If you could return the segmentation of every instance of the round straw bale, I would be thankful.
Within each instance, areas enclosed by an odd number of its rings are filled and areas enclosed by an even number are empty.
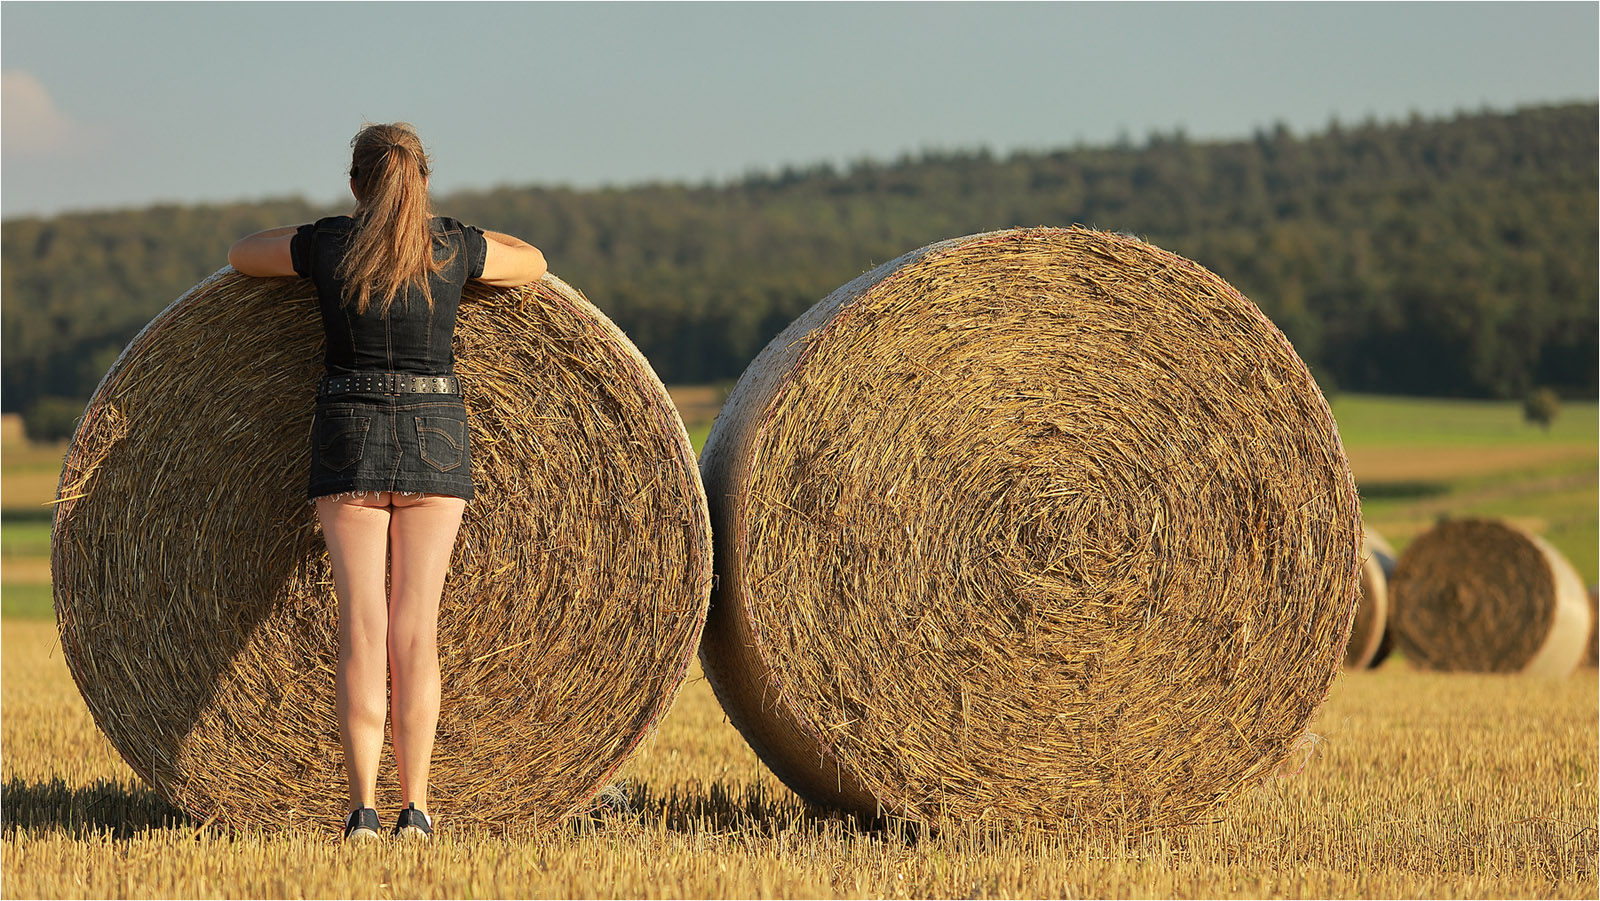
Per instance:
[[[1355,618],[1345,656],[1345,667],[1358,669],[1375,667],[1388,654],[1389,644],[1386,640],[1389,603],[1387,582],[1394,565],[1394,550],[1382,536],[1369,527],[1363,527],[1362,566],[1359,583],[1360,593]]]
[[[976,821],[1187,823],[1287,760],[1340,669],[1354,611],[1360,540],[1356,492],[1328,404],[1285,338],[1248,300],[1203,267],[1135,239],[1077,228],[1000,231],[933,244],[878,267],[832,293],[789,326],[751,364],[724,406],[701,457],[713,517],[718,577],[701,660],[731,720],[777,775],[807,800],[871,817],[880,813],[933,824]]]
[[[167,308],[130,343],[93,395],[65,460],[51,542],[56,608],[64,655],[95,720],[127,763],[166,798],[204,821],[268,829],[341,819],[347,796],[335,707],[336,599],[315,508],[306,501],[310,428],[323,339],[309,282],[244,278],[225,267]],[[469,286],[460,311],[455,350],[467,405],[477,492],[458,535],[438,624],[444,690],[428,799],[440,822],[491,828],[558,821],[598,792],[670,707],[698,644],[711,585],[709,523],[692,447],[666,392],[642,356],[602,313],[558,278],[516,290]],[[378,799],[381,808],[399,807],[398,785],[386,746]]]
[[[1582,582],[1568,561],[1543,539],[1500,520],[1464,519],[1443,522],[1414,540],[1398,560],[1391,585],[1391,622],[1400,651],[1417,666],[1428,669],[1488,672],[1515,672],[1556,677],[1566,676],[1577,666],[1590,632],[1590,617]]]
[[[1589,637],[1585,649],[1582,661],[1584,666],[1593,668],[1600,664],[1600,585],[1591,584],[1588,589],[1587,596],[1590,619]]]

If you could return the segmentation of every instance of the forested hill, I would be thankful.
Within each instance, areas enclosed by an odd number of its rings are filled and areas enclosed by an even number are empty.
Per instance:
[[[769,338],[809,305],[871,266],[936,240],[1003,227],[1072,224],[1129,232],[1202,263],[1238,287],[1284,329],[1324,383],[1355,391],[1514,398],[1537,384],[1594,397],[1597,366],[1597,158],[1597,106],[1585,104],[1389,124],[1332,125],[1323,133],[1298,138],[1281,127],[1235,143],[1197,143],[1178,134],[1150,136],[1142,146],[1093,147],[997,158],[981,151],[756,175],[728,185],[654,185],[612,190],[513,188],[435,198],[439,212],[530,239],[545,251],[554,272],[582,290],[626,331],[669,383],[733,379]],[[153,314],[224,262],[229,243],[249,231],[342,211],[286,201],[230,206],[172,207],[3,222],[3,344],[0,406],[18,411],[46,394],[85,400],[118,351]]]

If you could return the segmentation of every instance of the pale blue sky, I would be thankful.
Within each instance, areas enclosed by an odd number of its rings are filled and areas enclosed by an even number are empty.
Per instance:
[[[9,217],[73,210],[297,196],[323,202],[342,198],[349,139],[364,120],[414,122],[435,156],[435,193],[503,185],[627,185],[649,180],[719,182],[758,170],[940,149],[1039,150],[1184,129],[1192,139],[1238,138],[1282,120],[1298,133],[1321,130],[1333,116],[1345,122],[1594,99],[1600,94],[1600,6],[1595,3],[884,3],[353,3],[6,3],[0,4],[0,60],[4,73],[0,214]]]

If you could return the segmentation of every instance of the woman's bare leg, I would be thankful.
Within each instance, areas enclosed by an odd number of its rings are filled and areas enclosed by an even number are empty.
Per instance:
[[[331,560],[338,602],[339,654],[336,676],[336,704],[352,808],[375,807],[375,787],[382,746],[386,705],[386,650],[388,613],[386,577],[391,512],[386,493],[375,493],[364,498],[318,499],[317,508]]]
[[[440,677],[436,626],[443,587],[466,502],[460,498],[432,495],[409,499],[395,494],[389,539],[392,552],[388,642],[391,679],[392,737],[404,803],[413,803],[425,813],[428,775],[440,707]]]

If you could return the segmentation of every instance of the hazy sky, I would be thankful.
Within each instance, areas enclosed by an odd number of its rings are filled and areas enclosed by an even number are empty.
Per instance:
[[[1600,88],[1600,3],[798,3],[175,3],[5,3],[0,5],[0,61],[3,65],[1,214],[8,217],[73,210],[293,196],[324,202],[343,197],[349,139],[364,120],[415,123],[435,157],[434,193],[502,185],[622,185],[651,180],[719,181],[793,164],[881,159],[926,149],[1047,149],[1183,128],[1192,139],[1238,138],[1282,120],[1298,133],[1323,129],[1333,116],[1345,122],[1596,99]]]

